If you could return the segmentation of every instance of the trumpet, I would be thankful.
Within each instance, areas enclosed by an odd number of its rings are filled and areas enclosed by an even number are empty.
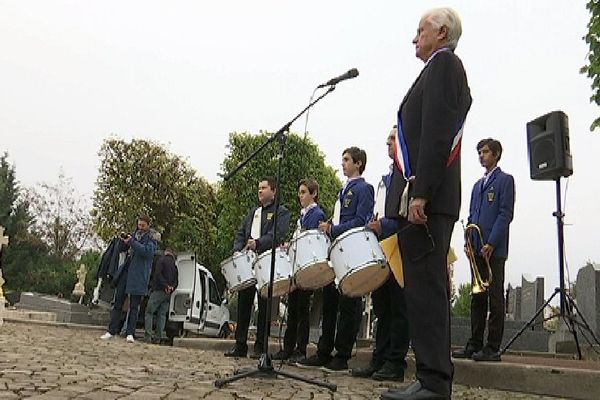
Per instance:
[[[472,290],[472,294],[477,294],[485,292],[489,287],[492,281],[492,272],[491,267],[487,258],[483,256],[488,272],[488,280],[484,282],[478,269],[475,257],[475,252],[470,235],[470,231],[476,231],[479,237],[480,243],[484,244],[483,237],[480,227],[476,224],[469,224],[465,227],[462,221],[463,225],[465,242],[465,251],[469,260],[473,278]]]

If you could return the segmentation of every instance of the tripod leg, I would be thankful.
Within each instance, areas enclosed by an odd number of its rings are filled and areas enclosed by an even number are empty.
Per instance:
[[[502,356],[506,351],[521,334],[528,328],[533,325],[536,318],[542,313],[546,306],[547,306],[560,290],[557,288],[550,298],[538,309],[534,315],[522,328],[518,333],[514,335],[504,347],[499,352]]]
[[[583,315],[577,306],[575,302],[569,295],[566,296],[569,305],[575,309],[577,313],[578,319],[582,320],[580,321],[582,322],[576,321],[572,321],[578,325],[583,326],[584,326],[586,330],[590,333],[595,342],[599,345],[600,345],[600,341],[599,340],[596,336],[594,332],[587,322]]]
[[[324,387],[332,391],[337,391],[337,385],[331,383],[319,381],[311,379],[285,371],[278,370],[273,371],[278,375],[290,378],[307,383],[319,386]]]
[[[261,372],[263,372],[257,369],[253,369],[251,370],[237,373],[230,377],[225,378],[217,379],[214,383],[217,388],[221,388],[223,386],[228,383],[233,382],[246,377],[250,377]]]

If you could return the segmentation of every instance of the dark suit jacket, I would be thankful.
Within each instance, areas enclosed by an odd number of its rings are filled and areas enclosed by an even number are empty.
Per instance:
[[[256,254],[260,254],[271,249],[273,241],[274,216],[275,206],[273,201],[272,203],[262,208],[261,223],[261,237],[254,238],[257,242]],[[233,248],[234,252],[242,250],[250,237],[255,210],[259,207],[254,207],[248,213],[242,222],[235,236]],[[279,205],[277,219],[278,222],[276,244],[282,243],[289,229],[290,214],[288,209],[284,205]]]
[[[442,51],[435,56],[424,68],[404,99],[398,111],[402,128],[408,149],[410,167],[415,178],[410,193],[410,197],[422,197],[428,200],[425,213],[446,214],[458,219],[460,204],[460,155],[447,167],[453,139],[464,122],[472,101],[465,72],[461,60],[451,51]]]
[[[483,186],[484,178],[482,178],[475,183],[472,190],[468,223],[475,223],[480,227],[484,241],[494,246],[493,257],[507,258],[508,254],[509,225],[513,218],[515,193],[514,180],[512,176],[496,168]],[[474,233],[471,237],[476,253],[479,253],[482,245]]]

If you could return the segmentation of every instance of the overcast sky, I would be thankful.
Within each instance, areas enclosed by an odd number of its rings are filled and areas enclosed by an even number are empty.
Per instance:
[[[199,174],[216,183],[230,131],[275,131],[303,109],[316,85],[355,67],[361,76],[342,83],[311,111],[308,125],[309,135],[322,149],[329,164],[339,169],[342,149],[354,145],[364,148],[369,156],[365,176],[374,185],[388,166],[385,141],[401,100],[422,67],[411,42],[422,13],[433,6],[452,6],[462,16],[463,34],[456,52],[464,61],[474,101],[467,119],[463,141],[463,205],[461,217],[466,219],[471,186],[483,173],[474,148],[479,139],[491,136],[500,140],[505,148],[500,166],[516,178],[517,197],[506,275],[506,283],[519,284],[523,273],[545,277],[547,296],[558,283],[555,183],[530,180],[525,123],[548,112],[561,109],[569,115],[571,146],[575,173],[568,181],[565,212],[566,254],[572,281],[587,260],[600,262],[597,164],[600,146],[600,133],[589,133],[589,126],[600,110],[589,103],[590,81],[578,71],[586,61],[587,47],[583,40],[589,15],[583,1],[474,1],[260,1],[12,1],[0,0],[0,149],[9,152],[9,160],[16,165],[18,179],[24,186],[56,181],[61,167],[82,194],[92,195],[99,163],[97,153],[103,140],[109,137],[154,139],[189,161]],[[469,280],[468,264],[462,253],[456,268],[457,282]],[[462,228],[457,222],[452,245],[462,249]],[[294,132],[304,132],[303,118],[292,126]]]

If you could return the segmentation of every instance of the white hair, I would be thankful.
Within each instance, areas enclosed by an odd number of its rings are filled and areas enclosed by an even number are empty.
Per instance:
[[[456,49],[458,41],[462,33],[461,21],[457,12],[451,8],[435,8],[428,11],[423,15],[436,29],[445,26],[448,30],[447,40],[449,48],[454,51]]]

